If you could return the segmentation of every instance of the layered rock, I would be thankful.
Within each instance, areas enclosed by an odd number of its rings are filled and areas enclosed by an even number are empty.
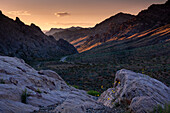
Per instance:
[[[51,36],[49,37],[44,34],[39,27],[34,24],[29,25],[31,26],[25,25],[17,16],[16,20],[13,20],[0,13],[0,55],[14,56],[17,57],[22,58],[26,60],[30,60],[38,58],[48,59],[51,58],[77,53],[77,50],[70,44],[68,42],[59,40],[60,41],[55,40],[54,37]]]
[[[0,112],[7,113],[11,113],[32,112],[36,111],[41,112],[56,112],[56,113],[60,112],[65,113],[83,113],[90,109],[93,109],[99,111],[106,111],[106,108],[102,105],[100,105],[97,101],[92,98],[95,98],[89,95],[85,92],[86,91],[76,89],[72,87],[67,85],[61,77],[56,73],[54,71],[46,70],[37,71],[35,70],[24,62],[23,60],[16,58],[0,56]],[[22,96],[26,96],[25,98]]]
[[[109,107],[112,108],[117,105],[120,104],[126,104],[133,112],[138,113],[148,113],[154,110],[154,108],[160,105],[161,105],[163,108],[165,104],[169,104],[170,102],[170,88],[161,82],[155,79],[143,74],[133,72],[128,70],[122,69],[116,73],[116,76],[114,82],[114,88],[111,88],[101,94],[100,99],[99,97],[98,102],[100,102]]]

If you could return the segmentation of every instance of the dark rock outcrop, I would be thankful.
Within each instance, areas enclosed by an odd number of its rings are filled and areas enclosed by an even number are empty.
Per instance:
[[[17,57],[22,58],[26,60],[30,60],[38,58],[43,59],[53,58],[61,56],[66,55],[77,53],[77,50],[70,44],[65,42],[61,43],[61,41],[58,41],[53,38],[54,37],[49,37],[44,34],[43,33],[39,27],[34,24],[29,25],[31,26],[26,25],[17,17],[15,21],[9,18],[2,14],[0,16],[0,55],[14,56]]]

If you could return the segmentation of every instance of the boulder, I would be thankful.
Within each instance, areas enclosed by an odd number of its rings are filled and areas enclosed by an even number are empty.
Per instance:
[[[38,112],[50,112],[73,113],[77,113],[75,112],[81,113],[79,112],[84,113],[89,109],[95,109],[98,111],[106,111],[107,109],[106,107],[100,104],[95,100],[93,99],[94,97],[87,94],[86,91],[80,90],[73,87],[67,85],[63,79],[56,73],[53,71],[49,70],[45,70],[37,71],[27,64],[23,60],[16,58],[4,56],[0,56],[0,112],[7,113],[24,113],[37,111]]]
[[[160,105],[161,105],[163,108],[165,104],[169,104],[170,102],[170,88],[161,82],[155,79],[143,74],[133,72],[128,70],[122,69],[116,73],[116,76],[114,82],[114,87],[109,89],[101,94],[101,95],[98,100],[98,102],[105,104],[104,105],[109,107],[112,108],[118,104],[126,104],[133,112],[138,113],[148,113],[154,110],[154,108]]]

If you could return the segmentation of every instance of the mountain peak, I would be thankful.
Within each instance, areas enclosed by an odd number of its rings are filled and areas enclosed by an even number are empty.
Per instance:
[[[14,20],[4,15],[0,15],[0,54],[9,56],[13,56],[25,59],[26,60],[31,60],[37,58],[42,58],[44,59],[53,58],[53,57],[77,53],[77,51],[69,42],[65,48],[61,45],[59,45],[57,41],[52,38],[50,38],[44,34],[43,33],[40,29],[39,27],[32,23],[30,26],[24,24],[17,16],[15,20]]]
[[[35,29],[42,32],[40,28],[40,27],[37,26],[33,23],[32,22],[30,26]]]
[[[26,25],[18,18],[20,17],[16,17],[15,22],[16,22],[20,25]]]
[[[169,5],[170,5],[170,0],[169,0],[164,4]]]
[[[2,15],[2,11],[0,9],[0,15]]]
[[[112,17],[120,16],[124,16],[128,15],[135,16],[127,13],[120,12],[116,14]]]
[[[114,16],[119,15],[124,15],[126,13],[120,12],[118,13]]]

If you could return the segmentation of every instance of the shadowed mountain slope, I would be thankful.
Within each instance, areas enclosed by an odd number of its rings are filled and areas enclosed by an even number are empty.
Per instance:
[[[147,9],[142,11],[135,17],[126,21],[121,24],[116,24],[118,25],[113,24],[109,25],[109,29],[105,32],[104,33],[91,36],[82,44],[81,45],[78,49],[79,52],[87,51],[88,50],[104,43],[107,42],[115,40],[124,40],[128,39],[141,37],[142,38],[148,37],[153,38],[155,38],[154,35],[161,38],[155,39],[158,41],[156,42],[150,42],[153,43],[157,43],[162,41],[163,40],[168,40],[170,29],[169,30],[170,19],[169,21],[170,15],[170,8],[169,1],[164,4],[156,4],[152,5]],[[99,29],[103,30],[102,28]],[[164,28],[166,29],[161,29]]]
[[[65,55],[77,53],[77,50],[70,44],[62,39],[58,41],[56,40],[51,36],[49,37],[44,34],[39,27],[33,24],[29,25],[31,26],[25,25],[17,16],[16,20],[13,20],[2,14],[2,12],[0,12],[0,54],[3,55],[13,56],[29,60],[37,58],[41,58],[45,59],[52,58]]]

